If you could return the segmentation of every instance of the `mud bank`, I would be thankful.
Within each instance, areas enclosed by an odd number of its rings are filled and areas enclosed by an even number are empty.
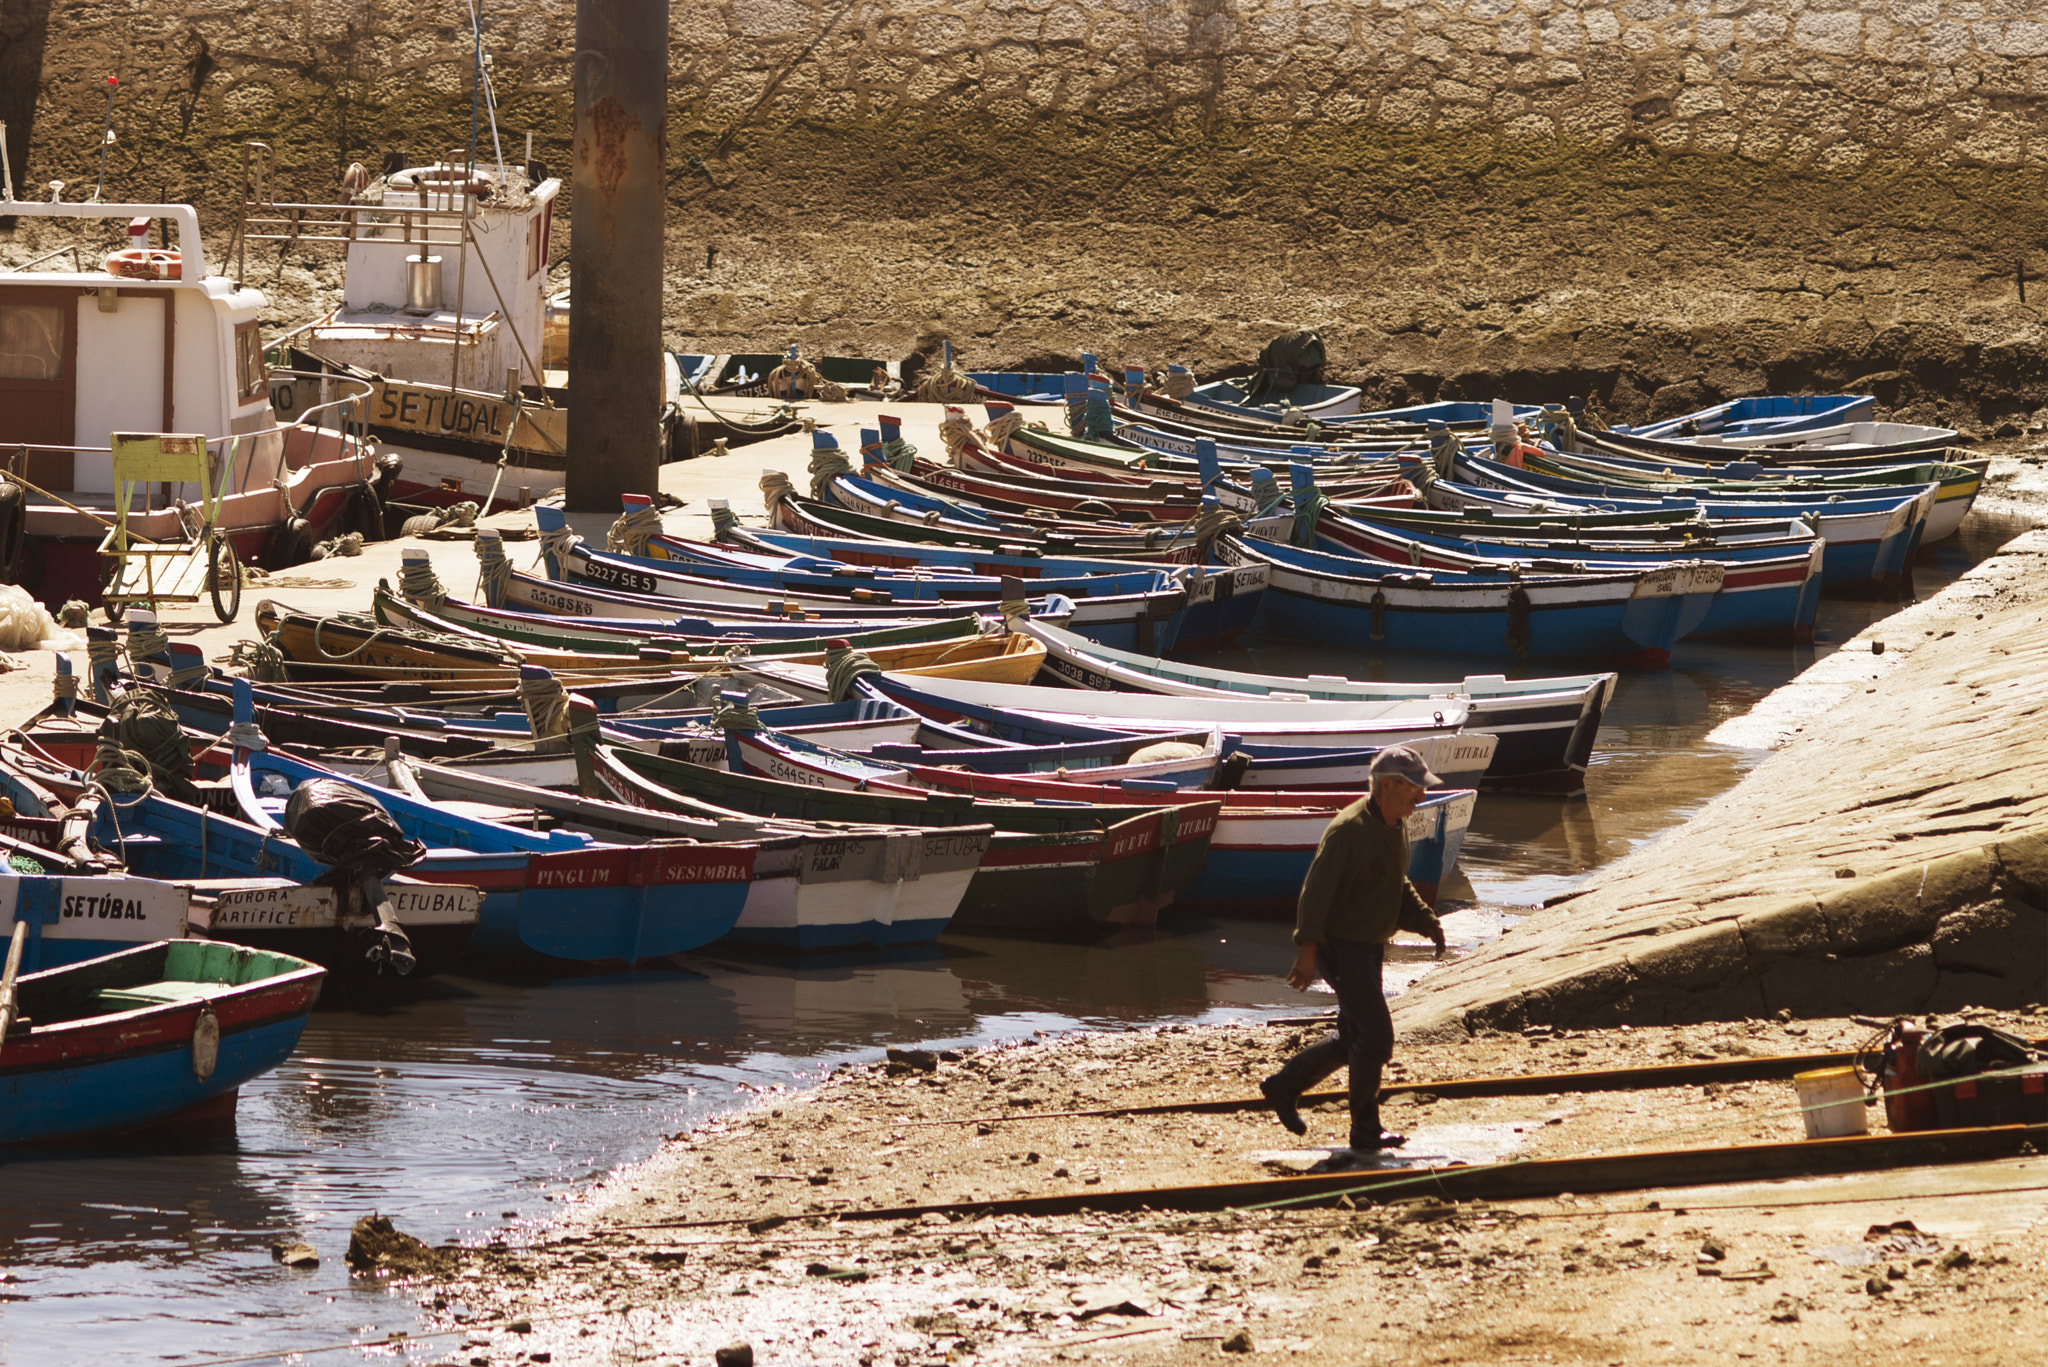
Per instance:
[[[1310,1112],[1311,1139],[1293,1141],[1265,1113],[1058,1117],[1045,1112],[1243,1097],[1315,1028],[1300,1024],[1242,1024],[1087,1036],[850,1068],[817,1089],[679,1136],[648,1164],[612,1174],[540,1239],[465,1249],[458,1270],[405,1287],[429,1306],[440,1360],[490,1367],[519,1361],[709,1363],[716,1349],[745,1341],[757,1362],[888,1364],[1114,1359],[1136,1363],[1208,1361],[1244,1350],[1328,1362],[1643,1361],[1727,1364],[1738,1357],[1817,1362],[2014,1362],[2038,1355],[2048,1163],[2040,1158],[1846,1178],[1494,1204],[1444,1205],[1424,1191],[1358,1211],[1257,1209],[1225,1214],[977,1216],[971,1203],[1001,1197],[1252,1179],[1304,1166],[1343,1134],[1339,1107]],[[1388,1121],[1411,1134],[1409,1153],[1476,1162],[1799,1137],[1791,1085],[1779,1081],[1605,1095],[1460,1100],[1412,1094],[1389,1102]],[[1403,1049],[1393,1081],[1583,1069],[1851,1048],[1870,1032],[1847,1021],[1768,1021],[1701,1029],[1501,1034]],[[966,1209],[899,1222],[849,1220],[851,1211],[953,1201]],[[2039,1021],[1985,1016],[2018,1029]]]

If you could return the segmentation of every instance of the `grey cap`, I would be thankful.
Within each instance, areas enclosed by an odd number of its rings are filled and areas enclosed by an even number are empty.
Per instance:
[[[1425,789],[1441,784],[1441,777],[1430,771],[1420,754],[1413,748],[1406,746],[1390,746],[1380,749],[1371,762],[1369,772],[1371,778],[1376,779],[1385,776],[1397,776]]]

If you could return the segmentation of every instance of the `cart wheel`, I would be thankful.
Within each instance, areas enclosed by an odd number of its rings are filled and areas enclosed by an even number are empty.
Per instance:
[[[212,606],[218,620],[224,624],[233,621],[238,613],[242,594],[240,567],[232,544],[225,533],[216,532],[208,546],[208,584]]]

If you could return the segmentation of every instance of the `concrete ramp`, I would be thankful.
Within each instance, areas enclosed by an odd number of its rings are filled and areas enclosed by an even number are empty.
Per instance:
[[[2048,982],[2048,533],[2027,532],[1937,596],[1877,623],[1787,687],[1787,698],[1817,700],[1804,717],[1780,710],[1773,723],[1787,739],[1779,751],[1682,827],[1613,865],[1578,894],[1538,912],[1481,953],[1425,978],[1393,1004],[1399,1029],[1432,1034],[1543,1023],[1583,1026],[1756,1018],[1787,1009],[1800,1016],[1913,1013],[2042,1001]]]

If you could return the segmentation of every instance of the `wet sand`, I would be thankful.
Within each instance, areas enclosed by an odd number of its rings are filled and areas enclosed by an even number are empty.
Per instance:
[[[540,1242],[474,1247],[408,1289],[426,1301],[437,1361],[710,1362],[716,1349],[743,1340],[759,1362],[875,1363],[1213,1360],[1247,1333],[1251,1350],[1318,1362],[1829,1362],[2021,1362],[2041,1348],[2039,1259],[2048,1254],[2048,1161],[2038,1158],[1868,1176],[1524,1201],[1441,1203],[1426,1180],[1358,1208],[1036,1217],[977,1213],[977,1200],[1246,1180],[1303,1168],[1343,1138],[1341,1104],[1310,1110],[1308,1140],[1288,1137],[1266,1113],[1063,1117],[1052,1112],[1242,1097],[1320,1026],[1259,1023],[1070,1037],[844,1072],[816,1090],[681,1134],[652,1162],[613,1173]],[[1409,1133],[1412,1159],[1477,1163],[1799,1139],[1803,1129],[1789,1081],[1623,1093],[1459,1100],[1412,1095],[1388,1103],[1385,1123]],[[1847,1020],[1743,1022],[1701,1029],[1510,1035],[1402,1049],[1392,1083],[1855,1048],[1871,1031]],[[960,1208],[907,1220],[859,1220],[859,1210],[958,1203]],[[2023,1031],[2038,1019],[1986,1018]]]

